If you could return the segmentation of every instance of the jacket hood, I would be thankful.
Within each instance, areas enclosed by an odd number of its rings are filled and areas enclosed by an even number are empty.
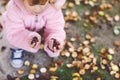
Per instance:
[[[24,0],[13,0],[14,5],[15,3],[17,7],[23,11],[23,12],[28,13],[26,9],[25,8],[23,1]],[[11,1],[12,1],[12,0],[11,0]]]
[[[30,11],[27,11],[24,5],[23,0],[10,0],[13,1],[14,4],[17,4],[15,5],[23,11],[23,12],[28,13]],[[57,0],[59,1],[55,3],[55,7],[54,8],[60,9],[64,4],[66,0]],[[51,3],[51,5],[52,5],[52,4]]]
[[[25,7],[23,0],[10,0],[14,2],[13,3],[23,12],[26,13],[30,13]],[[50,7],[50,4],[49,5]],[[47,7],[48,7],[48,6],[47,5]]]

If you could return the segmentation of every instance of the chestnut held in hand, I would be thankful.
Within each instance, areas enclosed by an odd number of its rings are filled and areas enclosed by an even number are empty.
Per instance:
[[[37,37],[33,37],[33,38],[30,44],[34,46],[31,47],[35,47],[36,46],[38,41],[39,41]]]
[[[60,44],[56,39],[52,38],[51,41],[52,42],[49,42],[48,48],[53,52],[55,52],[54,48],[56,48],[56,50],[59,50],[60,48]],[[52,46],[51,47],[51,45],[52,45]]]

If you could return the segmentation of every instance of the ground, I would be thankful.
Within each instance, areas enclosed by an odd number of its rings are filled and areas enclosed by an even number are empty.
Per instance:
[[[107,16],[107,21],[105,15],[109,15],[109,19],[110,18],[114,19],[115,15],[118,15],[120,18],[120,11],[119,6],[120,8],[119,0],[102,0],[100,1],[98,0],[94,3],[95,0],[85,0],[77,1],[81,2],[78,6],[77,3],[74,2],[78,0],[71,1],[73,0],[67,0],[67,3],[63,9],[64,14],[66,22],[65,28],[67,35],[66,42],[71,42],[74,47],[76,48],[78,48],[81,41],[82,43],[85,39],[85,35],[87,34],[91,34],[95,39],[95,43],[91,46],[93,46],[92,50],[95,55],[100,55],[100,50],[103,48],[107,48],[107,49],[111,48],[115,49],[115,54],[113,55],[113,59],[114,63],[118,65],[120,62],[120,47],[116,47],[114,44],[114,41],[118,41],[120,44],[120,35],[115,35],[113,32],[115,26],[119,26],[120,24],[120,20],[117,21],[115,20],[110,21]],[[0,55],[0,80],[6,80],[6,76],[9,74],[14,77],[18,77],[23,76],[23,75],[19,75],[18,76],[17,71],[21,69],[16,69],[11,66],[10,63],[10,51],[8,47],[7,48],[7,44],[3,38],[3,35],[2,30],[1,28],[0,39],[0,46],[1,50]],[[25,60],[30,60],[32,64],[33,63],[37,63],[40,64],[41,67],[46,67],[50,64],[51,64],[53,60],[43,51],[43,49],[36,54],[34,54],[27,52],[25,52]],[[107,2],[108,4],[112,4],[112,8],[108,9],[108,8],[104,10],[105,9],[100,9],[97,7],[101,5],[102,4],[106,4],[107,6]],[[110,76],[107,72],[105,75],[109,76],[100,80],[118,80],[120,79],[120,76],[118,79],[116,78],[110,77]],[[24,74],[25,76],[29,72],[28,68],[24,66],[24,67],[20,68],[26,70],[26,73]],[[3,5],[0,9],[1,13],[4,12],[4,8]],[[83,14],[88,11],[90,14],[86,16]],[[70,11],[74,12],[75,10],[75,14],[74,15],[70,14],[69,15]],[[75,38],[77,40],[72,42],[71,39],[71,38]],[[93,1],[93,3],[92,2],[86,3],[84,3],[88,1]],[[101,56],[96,56],[96,58],[99,58]],[[67,60],[67,59],[63,57],[64,59],[62,60]],[[88,80],[83,77],[84,79],[82,80]],[[75,19],[74,21],[74,18],[78,18],[77,20]],[[65,46],[65,51],[67,50]],[[99,11],[102,11],[100,14]],[[72,19],[71,16],[74,16]],[[120,73],[120,71],[116,72],[119,73]],[[87,79],[92,80],[94,79],[89,79],[89,78]],[[86,77],[88,77],[89,73]],[[0,2],[1,4],[3,3],[1,2]],[[85,25],[86,23],[87,25],[87,26]],[[99,50],[98,52],[96,51]],[[97,75],[100,76],[102,75]],[[77,16],[76,14],[77,12]],[[93,6],[94,5],[96,6]],[[98,22],[95,22],[96,21]]]

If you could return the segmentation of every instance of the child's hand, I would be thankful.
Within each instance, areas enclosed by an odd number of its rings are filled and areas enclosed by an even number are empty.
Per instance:
[[[61,49],[60,44],[57,40],[52,38],[48,43],[48,47],[52,52],[56,52],[56,51]]]
[[[40,42],[41,38],[36,37],[32,37],[29,43],[32,48],[34,48],[40,45]]]
[[[50,3],[53,4],[58,0],[49,0]]]

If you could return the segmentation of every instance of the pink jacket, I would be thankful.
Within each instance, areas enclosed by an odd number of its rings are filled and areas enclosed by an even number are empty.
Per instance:
[[[58,40],[61,44],[62,45],[65,39],[66,35],[64,29],[64,24],[65,24],[63,16],[61,9],[58,10],[54,9],[49,3],[47,7],[42,13],[38,14],[37,19],[38,20],[36,23],[36,15],[33,14],[27,11],[24,6],[22,0],[10,0],[8,4],[6,12],[3,15],[2,22],[4,35],[6,39],[6,40],[12,48],[20,48],[30,52],[36,53],[40,48],[39,46],[35,48],[30,47],[28,42],[32,35],[33,36],[41,36],[36,32],[38,31],[45,27],[44,30],[44,39],[45,37],[44,49],[48,54],[50,57],[54,57],[58,56],[60,51],[59,51],[56,53],[51,52],[47,47],[48,43],[48,41],[52,38],[54,38]],[[59,5],[56,7],[60,7],[64,4],[65,0],[60,0],[55,4]]]

